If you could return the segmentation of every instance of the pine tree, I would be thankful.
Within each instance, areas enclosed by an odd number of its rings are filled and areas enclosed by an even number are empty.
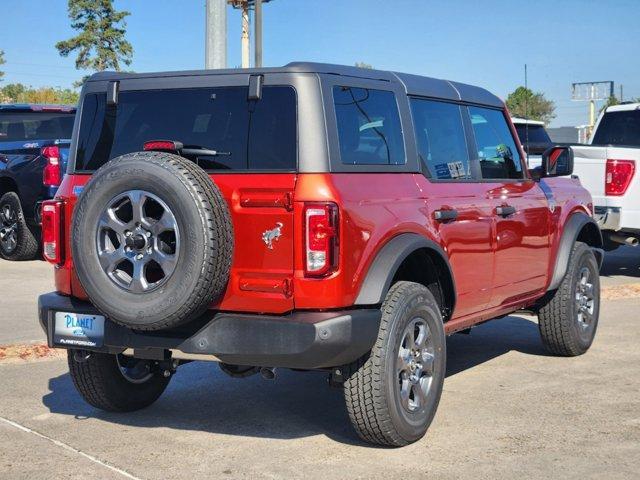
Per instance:
[[[75,63],[77,69],[100,71],[108,69],[120,70],[120,62],[130,66],[133,54],[132,45],[125,39],[126,29],[126,23],[124,19],[131,13],[127,11],[116,11],[111,0],[68,0],[68,14],[73,29],[79,32],[76,36],[59,42],[55,45],[61,56],[67,57],[71,52],[78,51]]]
[[[4,64],[5,64],[4,54],[4,50],[0,50],[0,66]],[[0,81],[2,81],[4,76],[4,72],[2,71],[0,71]]]

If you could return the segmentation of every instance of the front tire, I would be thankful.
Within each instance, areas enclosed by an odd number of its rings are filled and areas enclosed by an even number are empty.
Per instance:
[[[427,288],[417,283],[401,281],[393,285],[389,291],[381,308],[382,317],[377,341],[369,354],[345,368],[344,392],[347,408],[352,424],[361,438],[367,442],[387,446],[403,446],[422,439],[433,419],[441,396],[446,369],[446,342],[441,313],[435,298]]]
[[[99,353],[91,353],[80,361],[76,360],[74,350],[68,350],[68,363],[71,377],[76,388],[86,402],[99,409],[112,412],[127,412],[142,409],[154,403],[166,389],[171,377],[166,377],[155,366],[153,362],[135,359],[123,356]]]
[[[550,299],[538,312],[539,328],[543,343],[551,353],[562,356],[576,356],[585,353],[590,347],[594,339],[598,323],[600,302],[600,287],[598,263],[593,252],[589,246],[581,242],[576,242],[572,250],[566,275],[559,287]]]
[[[39,244],[26,222],[19,197],[15,192],[7,192],[0,199],[0,257],[10,261],[30,260],[35,259],[39,251]]]

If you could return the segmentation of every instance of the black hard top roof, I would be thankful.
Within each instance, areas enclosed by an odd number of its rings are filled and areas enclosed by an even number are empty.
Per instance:
[[[396,82],[401,83],[407,94],[451,100],[460,100],[466,102],[502,108],[503,103],[499,98],[483,88],[456,82],[409,74],[350,66],[308,62],[293,62],[282,67],[266,68],[202,70],[144,73],[106,72],[100,72],[91,76],[87,81],[102,81],[127,79],[190,76],[254,74],[279,73],[307,73],[324,74]]]

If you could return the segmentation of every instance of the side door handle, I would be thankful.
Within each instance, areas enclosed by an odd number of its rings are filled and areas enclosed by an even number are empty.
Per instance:
[[[458,218],[458,214],[457,210],[453,209],[443,209],[434,211],[434,217],[436,221],[441,222],[452,221]]]
[[[498,206],[496,209],[496,215],[500,216],[504,218],[514,214],[516,213],[516,208],[512,206],[508,205],[501,205],[503,206]]]

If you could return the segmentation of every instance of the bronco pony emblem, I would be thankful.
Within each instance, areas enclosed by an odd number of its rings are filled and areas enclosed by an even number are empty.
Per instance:
[[[282,235],[281,231],[283,224],[277,221],[275,229],[265,231],[262,235],[262,239],[266,245],[268,249],[273,250],[273,240],[277,241],[280,237]]]

